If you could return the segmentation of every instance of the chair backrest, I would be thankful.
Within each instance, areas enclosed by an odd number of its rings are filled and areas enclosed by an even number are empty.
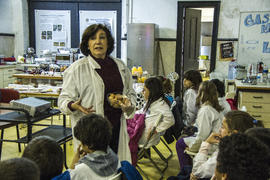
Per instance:
[[[12,100],[16,100],[20,98],[19,92],[13,89],[4,88],[0,88],[1,97],[0,100],[1,103],[8,103]]]
[[[174,141],[174,137],[177,140],[179,138],[184,127],[184,125],[182,117],[182,106],[183,106],[182,102],[179,97],[174,98],[176,99],[175,100],[172,105],[171,108],[175,121],[175,124],[168,129],[166,131],[164,138],[168,144],[172,143]]]
[[[122,172],[117,173],[115,176],[114,176],[109,179],[110,180],[121,180],[122,176]]]

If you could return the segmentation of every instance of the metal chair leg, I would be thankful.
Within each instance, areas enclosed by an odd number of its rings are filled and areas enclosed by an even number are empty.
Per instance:
[[[17,136],[17,140],[20,139],[19,131],[19,127],[20,126],[16,125]],[[18,149],[20,153],[21,151],[21,145],[22,144],[18,143]]]
[[[0,141],[0,159],[1,161],[2,148],[3,141]],[[1,139],[3,139],[4,135],[4,129],[2,129],[1,132]]]

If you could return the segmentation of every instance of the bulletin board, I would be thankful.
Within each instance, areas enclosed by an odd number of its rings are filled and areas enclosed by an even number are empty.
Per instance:
[[[80,25],[80,40],[82,39],[82,35],[84,31],[89,25],[96,24],[102,24],[106,25],[111,32],[115,41],[114,47],[115,47],[114,51],[110,54],[114,57],[116,57],[117,41],[117,11],[95,11],[91,10],[87,11],[85,10],[81,10],[79,11]]]
[[[39,57],[42,54],[43,50],[57,51],[58,48],[65,49],[65,48],[69,48],[71,47],[70,18],[70,11],[68,10],[35,10],[35,31],[36,49],[36,53]]]
[[[270,11],[265,11],[267,12],[241,12],[240,16],[239,37],[239,45],[237,62],[243,65],[247,65],[252,63],[256,63],[260,60],[262,60],[269,68],[270,66]]]

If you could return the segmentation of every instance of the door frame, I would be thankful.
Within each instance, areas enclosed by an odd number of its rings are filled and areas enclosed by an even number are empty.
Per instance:
[[[175,72],[179,73],[180,78],[176,81],[174,90],[175,94],[175,97],[181,95],[182,98],[183,94],[179,92],[183,92],[182,83],[183,82],[184,68],[183,62],[184,56],[184,49],[183,51],[184,43],[184,33],[181,33],[185,31],[184,27],[185,9],[188,8],[214,8],[214,16],[212,32],[212,42],[211,49],[210,68],[210,72],[214,71],[216,63],[216,53],[217,45],[218,27],[219,21],[220,5],[220,1],[179,1],[178,4],[177,26],[177,32],[176,51],[175,68]]]

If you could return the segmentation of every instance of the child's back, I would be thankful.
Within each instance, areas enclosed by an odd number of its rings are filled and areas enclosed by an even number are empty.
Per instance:
[[[112,134],[112,128],[110,122],[106,119],[99,115],[95,114],[91,114],[83,117],[79,120],[74,128],[74,136],[82,143],[78,148],[71,165],[70,174],[72,180],[89,180],[87,179],[104,180],[109,179],[117,174],[117,169],[121,167],[117,156],[112,150],[109,146],[109,144]]]
[[[191,89],[187,89],[184,95],[183,100],[183,122],[184,122],[186,126],[190,126],[194,124],[197,116],[198,110],[198,109],[195,104],[196,104],[196,102],[197,92],[193,89],[189,88]]]
[[[96,180],[105,180],[109,179],[115,175],[117,171],[118,168],[120,168],[120,164],[118,160],[117,156],[109,147],[106,154],[104,151],[96,151],[90,154],[87,154],[79,160],[79,162],[75,167],[75,169],[71,170],[70,171],[70,175],[72,180],[74,179],[81,180],[95,179]]]

